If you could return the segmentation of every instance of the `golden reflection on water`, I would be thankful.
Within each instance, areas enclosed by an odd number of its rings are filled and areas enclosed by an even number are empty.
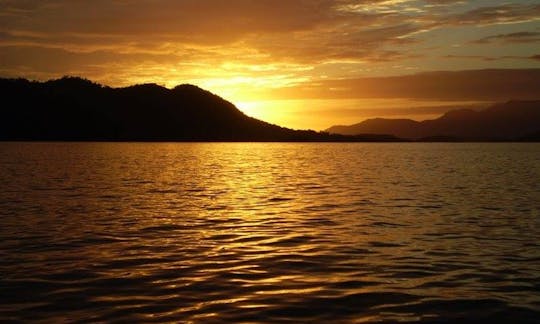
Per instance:
[[[78,301],[69,305],[81,319],[135,321],[142,318],[174,322],[221,321],[225,322],[294,321],[335,321],[354,322],[430,320],[447,315],[447,306],[476,317],[474,308],[463,306],[478,300],[479,317],[485,309],[511,313],[510,305],[533,311],[540,302],[540,296],[531,292],[540,275],[536,262],[538,229],[537,220],[540,191],[536,180],[540,174],[540,151],[537,146],[422,144],[297,144],[289,143],[81,144],[48,144],[3,147],[7,153],[0,157],[0,185],[8,189],[0,193],[0,206],[11,213],[0,219],[4,263],[0,264],[9,298],[3,308],[19,313],[40,303],[48,306],[33,312],[51,318],[69,313],[62,305],[65,300]],[[21,302],[17,297],[23,290],[34,291]]]

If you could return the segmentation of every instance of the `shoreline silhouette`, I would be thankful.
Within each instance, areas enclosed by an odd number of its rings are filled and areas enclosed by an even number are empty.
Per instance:
[[[297,130],[275,125],[247,116],[230,102],[210,92],[193,85],[183,84],[170,89],[154,84],[142,84],[119,88],[111,88],[79,77],[64,77],[59,79],[42,82],[19,79],[0,79],[0,93],[7,104],[3,109],[3,117],[0,123],[0,141],[91,141],[192,142],[382,142],[427,141],[439,142],[488,141],[540,141],[540,101],[513,101],[488,108],[484,113],[462,110],[448,112],[441,118],[431,121],[417,122],[409,120],[374,119],[350,126],[334,126],[325,131]],[[480,133],[478,125],[483,123],[492,128]],[[477,132],[455,131],[452,127],[462,130],[472,129]],[[438,127],[442,120],[448,123]]]
[[[418,121],[407,119],[396,119],[374,118],[349,126],[333,126],[327,129],[326,132],[347,135],[363,133],[383,133],[393,135],[397,137],[423,141],[465,141],[469,140],[486,141],[507,141],[511,139],[523,141],[528,140],[540,139],[540,100],[511,100],[504,103],[498,103],[481,110],[463,109],[450,110],[437,119]]]

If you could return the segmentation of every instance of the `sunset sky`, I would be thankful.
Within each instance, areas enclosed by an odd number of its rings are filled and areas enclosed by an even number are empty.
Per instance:
[[[481,107],[491,102],[512,99],[540,99],[540,5],[538,0],[503,1],[493,0],[458,1],[452,0],[131,0],[0,0],[0,76],[45,80],[66,75],[80,76],[111,86],[123,86],[139,83],[155,83],[170,87],[184,83],[193,83],[231,101],[249,115],[287,127],[321,130],[336,124],[354,124],[372,116],[422,119],[433,118],[450,109],[458,107]]]

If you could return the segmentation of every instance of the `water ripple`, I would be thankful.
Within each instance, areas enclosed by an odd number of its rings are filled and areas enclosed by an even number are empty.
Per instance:
[[[0,322],[302,322],[451,323],[504,322],[539,323],[540,313],[540,204],[540,146],[530,144],[255,144],[1,143],[0,166]]]

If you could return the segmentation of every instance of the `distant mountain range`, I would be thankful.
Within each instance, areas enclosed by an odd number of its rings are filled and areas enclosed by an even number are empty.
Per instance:
[[[502,104],[496,104],[486,109],[479,111],[467,109],[453,110],[434,120],[416,121],[408,119],[387,119],[379,118],[369,119],[357,124],[346,126],[333,126],[325,131],[334,134],[352,135],[359,134],[389,134],[401,138],[413,140],[440,141],[452,141],[473,140],[488,141],[511,140],[536,141],[540,140],[540,101],[510,101]]]
[[[0,109],[0,140],[79,141],[400,141],[397,137],[386,135],[365,135],[347,136],[307,130],[294,130],[270,124],[245,115],[231,103],[209,92],[192,85],[182,85],[169,89],[153,84],[138,85],[122,88],[108,88],[81,78],[66,77],[61,79],[44,82],[33,82],[22,79],[0,79],[0,95],[4,103]]]
[[[144,84],[121,88],[106,87],[81,78],[66,77],[45,82],[36,82],[23,79],[0,79],[0,95],[4,103],[0,109],[0,140],[75,141],[342,141],[387,141],[424,140],[428,141],[505,140],[540,141],[540,101],[513,101],[496,105],[482,111],[464,110],[450,111],[438,119],[419,122],[406,119],[370,119],[352,126],[335,126],[322,133],[309,130],[295,130],[270,124],[245,115],[231,103],[209,92],[192,85],[185,84],[169,89],[153,84]]]

